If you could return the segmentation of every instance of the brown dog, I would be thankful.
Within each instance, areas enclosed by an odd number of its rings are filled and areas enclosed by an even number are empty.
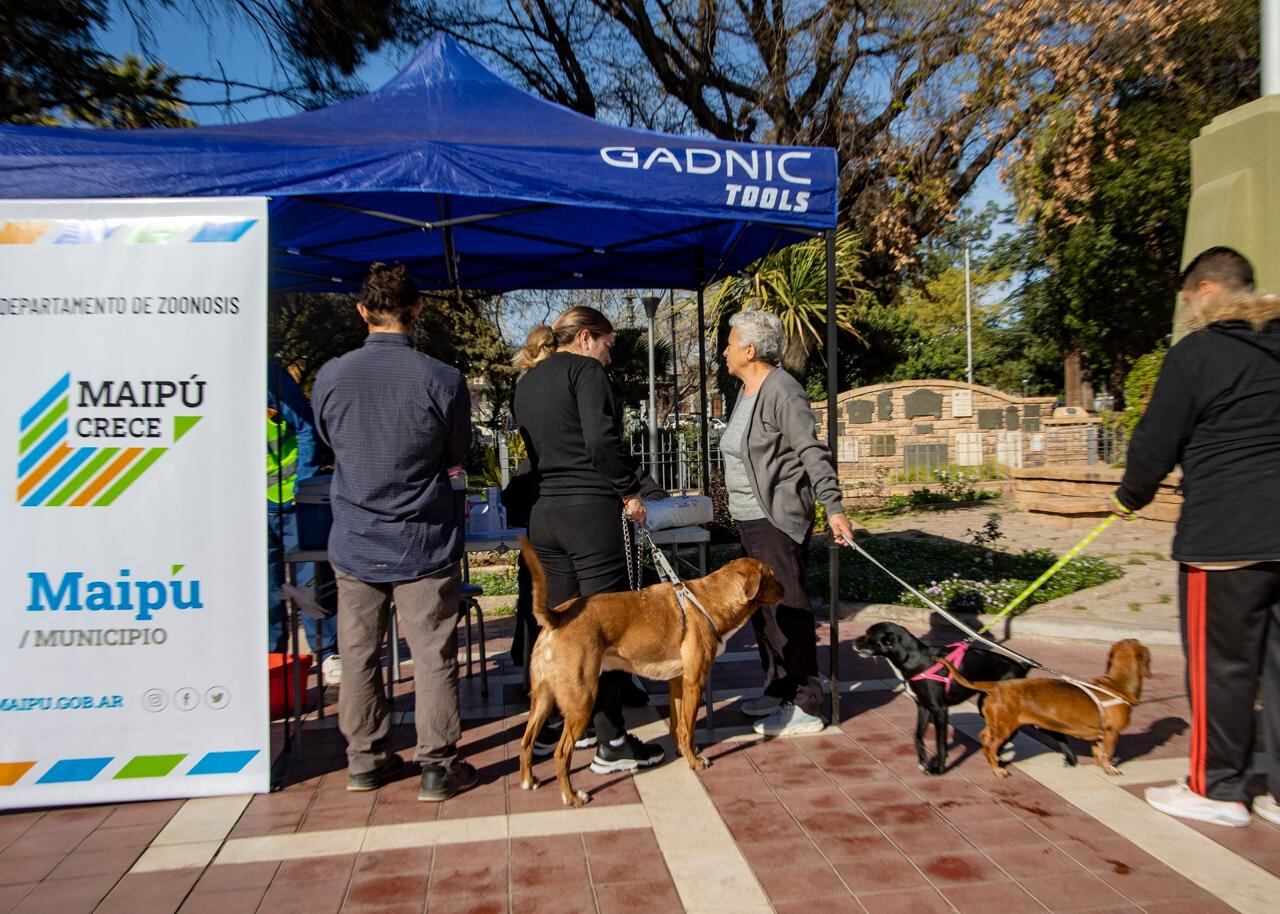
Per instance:
[[[1030,724],[1089,741],[1096,763],[1109,775],[1120,774],[1112,759],[1118,736],[1129,723],[1131,708],[1139,704],[1144,678],[1151,674],[1149,650],[1137,639],[1126,639],[1113,644],[1108,655],[1105,675],[1091,681],[1107,691],[1093,693],[1103,705],[1102,710],[1082,687],[1054,678],[1018,679],[993,682],[970,682],[943,659],[958,685],[987,694],[981,710],[986,724],[980,738],[988,762],[996,777],[1007,777],[1011,772],[1000,766],[998,753],[1019,727]],[[1117,701],[1108,692],[1122,699]]]
[[[726,640],[763,604],[781,601],[785,593],[768,565],[752,558],[737,559],[706,577],[685,582],[708,616],[690,602],[682,613],[672,584],[658,584],[639,591],[608,593],[570,600],[550,610],[546,604],[546,573],[532,545],[522,536],[519,545],[531,577],[533,613],[543,628],[530,656],[531,709],[520,751],[521,784],[525,790],[537,787],[532,771],[533,740],[557,705],[564,718],[564,728],[554,754],[558,780],[565,805],[582,806],[587,794],[572,789],[568,772],[575,741],[585,732],[591,716],[601,671],[622,670],[669,683],[671,736],[692,769],[702,769],[709,763],[694,750],[694,725],[703,684]]]

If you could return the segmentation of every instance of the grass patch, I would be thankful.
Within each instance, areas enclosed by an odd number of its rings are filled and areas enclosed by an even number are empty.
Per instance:
[[[480,572],[471,574],[469,582],[483,588],[485,596],[513,596],[518,595],[517,570],[513,567],[506,571],[498,572]]]
[[[1148,563],[1142,559],[1136,556],[1132,556],[1126,563],[1127,565],[1134,566],[1144,566]]]
[[[870,554],[943,607],[956,595],[972,591],[982,598],[986,611],[999,611],[1059,558],[1047,548],[1013,553],[936,538],[901,539],[875,536],[860,543]],[[840,550],[840,599],[919,606],[923,604],[874,566],[850,550]],[[1020,610],[1122,577],[1122,567],[1090,555],[1075,558],[1021,605]],[[812,595],[828,596],[827,563],[828,550],[825,542],[811,546],[809,582]]]
[[[1158,603],[1162,605],[1166,605],[1171,603],[1173,598],[1171,594],[1167,593],[1161,593],[1158,598]]]

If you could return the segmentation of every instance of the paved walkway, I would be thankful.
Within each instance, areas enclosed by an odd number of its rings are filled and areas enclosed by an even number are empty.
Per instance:
[[[911,743],[915,709],[894,691],[888,668],[854,655],[848,644],[866,623],[860,619],[842,626],[843,723],[818,735],[792,740],[756,740],[733,704],[756,684],[759,670],[751,638],[740,632],[715,670],[715,735],[704,733],[713,767],[694,775],[679,759],[638,775],[599,778],[586,771],[590,753],[576,755],[576,784],[592,794],[586,808],[563,809],[554,783],[532,792],[519,790],[516,755],[524,718],[519,671],[509,666],[501,631],[490,633],[490,698],[479,695],[478,678],[463,680],[464,754],[480,769],[481,785],[440,805],[416,802],[416,777],[372,793],[348,794],[342,741],[329,719],[308,721],[285,788],[271,795],[11,812],[0,816],[0,913],[151,912],[301,914],[372,911],[400,914],[535,912],[865,912],[869,914],[1025,914],[1062,911],[1178,914],[1273,911],[1280,894],[1280,829],[1260,821],[1244,830],[1195,828],[1152,812],[1137,796],[1145,783],[1166,781],[1183,771],[1187,743],[1181,657],[1175,648],[1154,647],[1154,677],[1120,747],[1122,778],[1107,778],[1086,762],[1070,770],[1033,740],[1020,738],[1014,777],[998,782],[975,751],[980,720],[971,708],[956,709],[950,771],[938,778],[919,773]],[[1016,646],[1061,669],[1094,676],[1104,662],[1106,646],[1031,641],[1014,632]],[[400,685],[394,739],[405,755],[411,743],[411,682]],[[660,695],[634,717],[635,727],[647,738],[665,738]],[[535,772],[550,779],[552,764],[543,761]]]

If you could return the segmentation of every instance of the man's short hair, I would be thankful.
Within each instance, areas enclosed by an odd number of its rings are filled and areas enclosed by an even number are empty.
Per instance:
[[[1234,293],[1252,292],[1255,283],[1254,270],[1248,259],[1232,248],[1224,246],[1214,246],[1200,253],[1190,262],[1181,275],[1180,290],[1196,289],[1202,281],[1214,282],[1222,286],[1226,291]]]
[[[373,264],[362,288],[360,302],[369,313],[370,323],[376,326],[385,326],[394,321],[403,326],[408,326],[413,323],[413,311],[418,302],[420,294],[418,287],[403,264],[388,265],[380,262]]]

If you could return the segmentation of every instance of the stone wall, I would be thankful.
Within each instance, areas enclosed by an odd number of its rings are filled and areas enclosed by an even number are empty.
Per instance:
[[[1112,512],[1110,497],[1123,477],[1123,470],[1106,466],[1090,467],[1046,467],[1014,471],[1013,490],[1015,505],[1033,514],[1069,520],[1098,521]],[[1178,490],[1181,473],[1175,472],[1162,482],[1152,503],[1138,514],[1140,521],[1166,525],[1176,522],[1180,513],[1182,498]]]
[[[1016,397],[990,388],[946,380],[888,382],[841,393],[838,398],[841,479],[865,479],[879,476],[889,482],[918,475],[923,481],[929,468],[949,466],[977,467],[997,465],[1010,468],[1042,463],[1045,446],[1045,421],[1052,416],[1054,397]],[[821,440],[826,440],[826,401],[812,404]]]

